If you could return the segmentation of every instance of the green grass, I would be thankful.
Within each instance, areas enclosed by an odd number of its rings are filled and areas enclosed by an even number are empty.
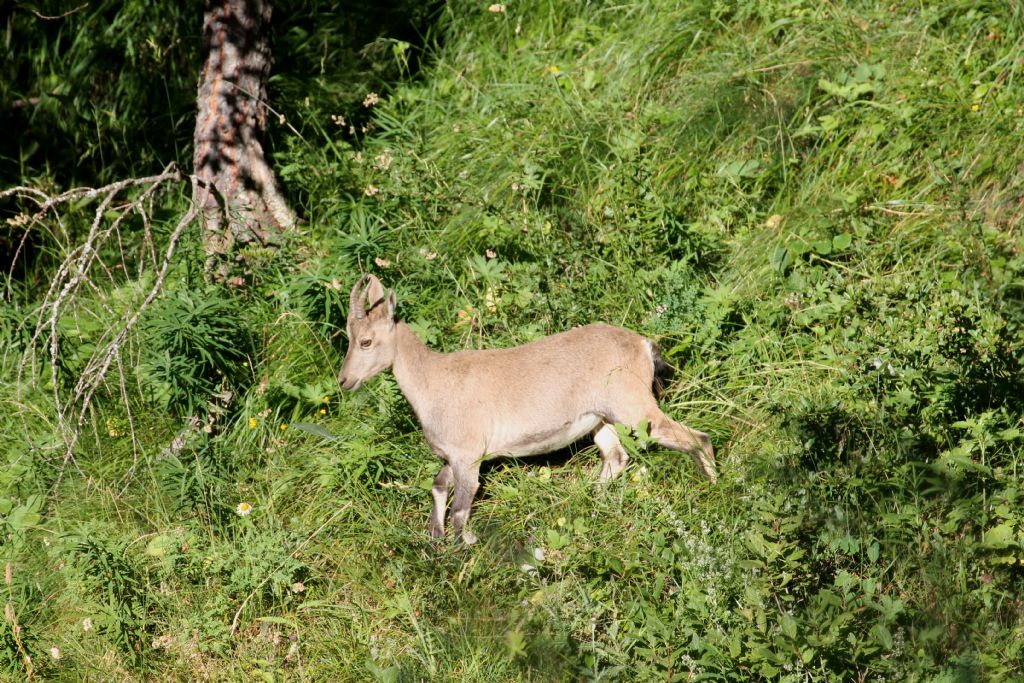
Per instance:
[[[28,353],[42,368],[36,379],[17,370],[30,339],[19,325],[34,312],[66,247],[56,236],[0,315],[0,449],[9,464],[0,474],[9,615],[0,632],[0,666],[13,681],[25,676],[24,650],[42,678],[58,680],[786,680],[1006,681],[1024,676],[1022,580],[1024,261],[1021,232],[1024,18],[1017,3],[770,2],[561,3],[449,3],[428,35],[420,72],[397,81],[368,112],[358,91],[335,113],[336,90],[318,88],[302,103],[303,73],[279,73],[280,108],[305,136],[275,129],[276,165],[308,226],[277,254],[252,254],[244,288],[203,288],[197,232],[189,232],[164,290],[98,394],[70,463],[64,461],[46,348]],[[438,467],[392,377],[384,376],[352,395],[336,388],[349,289],[362,269],[376,274],[398,293],[399,311],[433,346],[447,350],[511,345],[598,319],[656,337],[677,374],[663,401],[667,413],[713,436],[722,480],[709,486],[686,457],[656,448],[637,449],[623,478],[603,488],[592,484],[597,455],[586,443],[557,456],[489,465],[471,520],[480,544],[432,543],[426,533],[430,481]],[[148,280],[113,274],[110,287],[80,293],[62,324],[57,390],[68,391],[112,320],[137,306]],[[225,404],[210,432],[186,430],[182,448],[167,451],[189,416]],[[330,113],[372,122],[366,135],[333,124]],[[129,261],[141,242],[142,229],[129,221],[123,230]],[[183,202],[167,196],[159,220],[173,227]],[[67,214],[73,236],[91,217]]]

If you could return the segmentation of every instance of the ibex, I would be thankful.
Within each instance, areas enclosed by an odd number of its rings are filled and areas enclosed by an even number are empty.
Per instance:
[[[651,389],[659,356],[655,343],[629,331],[603,324],[585,325],[514,348],[439,353],[428,348],[405,323],[395,320],[396,295],[373,276],[363,276],[352,289],[347,324],[349,347],[338,379],[343,389],[354,390],[382,371],[392,367],[396,381],[418,417],[428,444],[445,463],[433,481],[429,533],[442,539],[449,492],[454,485],[451,520],[454,533],[468,544],[477,541],[466,525],[477,488],[481,461],[494,457],[535,455],[560,449],[590,433],[603,459],[598,480],[607,481],[619,476],[629,459],[615,431],[615,423],[634,427],[647,420],[652,438],[664,447],[688,453],[711,483],[717,480],[713,448],[707,434],[676,423],[661,411]]]

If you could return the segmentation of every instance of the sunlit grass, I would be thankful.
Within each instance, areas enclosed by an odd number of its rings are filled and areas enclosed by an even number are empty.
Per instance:
[[[1024,533],[1018,489],[1022,461],[1020,351],[1024,321],[1019,159],[1023,156],[1020,8],[964,2],[920,7],[854,2],[827,5],[782,2],[694,3],[446,5],[428,42],[423,69],[359,111],[373,126],[356,136],[329,120],[300,122],[306,138],[281,145],[277,161],[308,227],[281,254],[252,266],[246,289],[208,289],[203,304],[239,315],[217,330],[243,329],[252,342],[216,357],[234,365],[194,377],[149,375],[157,351],[173,347],[185,362],[205,349],[171,344],[184,327],[214,350],[223,341],[191,319],[155,318],[132,344],[124,396],[115,382],[91,414],[72,466],[63,462],[45,386],[15,386],[22,343],[16,324],[30,307],[0,311],[0,407],[5,561],[12,567],[5,593],[39,675],[68,680],[210,679],[435,681],[590,680],[964,680],[1020,677],[1023,621],[1018,595]],[[622,479],[602,487],[592,482],[598,456],[586,443],[554,456],[489,465],[470,521],[481,543],[432,542],[426,532],[430,483],[438,467],[393,379],[384,375],[352,395],[337,388],[348,292],[361,269],[373,272],[398,293],[399,315],[442,350],[512,345],[599,319],[656,337],[676,374],[662,400],[668,414],[713,436],[722,477],[712,487],[684,455],[655,448],[635,452]],[[0,665],[17,678],[27,671],[10,618],[0,633]],[[192,290],[197,248],[168,280],[168,300]],[[294,92],[304,75],[281,74],[283,92]],[[332,103],[323,92],[308,112],[328,111]],[[186,429],[191,413],[207,421]]]

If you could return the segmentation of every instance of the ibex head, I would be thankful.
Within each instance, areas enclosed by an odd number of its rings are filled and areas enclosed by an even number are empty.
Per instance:
[[[347,322],[349,346],[338,380],[344,389],[353,390],[393,364],[395,352],[395,320],[394,316],[396,301],[394,292],[389,289],[385,295],[384,287],[374,275],[368,275],[361,278],[352,289]]]

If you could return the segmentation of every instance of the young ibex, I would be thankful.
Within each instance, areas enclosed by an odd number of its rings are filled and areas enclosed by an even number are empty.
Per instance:
[[[717,479],[713,449],[708,435],[675,422],[661,411],[651,389],[658,357],[654,343],[628,330],[594,323],[514,348],[441,353],[430,350],[406,324],[395,320],[396,295],[373,276],[363,276],[351,291],[347,328],[350,345],[338,380],[345,390],[354,390],[384,369],[392,368],[398,385],[416,413],[430,447],[446,463],[434,479],[429,530],[433,537],[442,538],[449,492],[454,484],[451,519],[454,532],[469,544],[477,538],[465,528],[478,482],[481,461],[494,457],[535,455],[559,449],[590,433],[602,457],[599,481],[617,478],[629,459],[613,427],[617,422],[633,427],[646,420],[654,440],[668,448],[689,453],[705,476],[713,482]]]

